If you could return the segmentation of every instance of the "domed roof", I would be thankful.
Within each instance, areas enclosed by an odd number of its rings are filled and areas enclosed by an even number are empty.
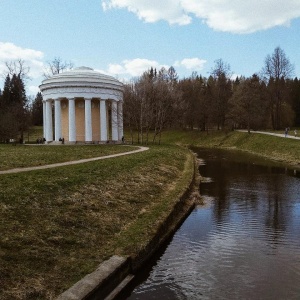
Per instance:
[[[87,97],[107,99],[113,99],[117,101],[122,100],[123,88],[123,84],[112,76],[106,75],[96,71],[88,67],[80,67],[72,70],[57,74],[47,79],[43,80],[42,84],[39,86],[45,100],[46,99],[55,99],[65,97],[65,98],[80,97]]]
[[[47,87],[60,86],[90,86],[88,87],[94,86],[98,87],[104,84],[106,87],[111,86],[122,88],[123,84],[112,76],[106,75],[93,70],[92,68],[82,66],[82,67],[75,68],[69,71],[64,72],[54,75],[47,79],[43,80],[42,84],[39,86],[42,91]]]

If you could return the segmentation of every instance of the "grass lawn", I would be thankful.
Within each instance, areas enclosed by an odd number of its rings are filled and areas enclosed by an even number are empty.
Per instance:
[[[188,186],[193,175],[193,156],[185,148],[170,145],[152,146],[150,150],[132,155],[83,164],[16,174],[0,175],[0,230],[1,234],[0,245],[0,299],[52,299],[85,275],[95,269],[99,263],[115,254],[126,255],[134,255],[145,246],[146,242],[155,233],[156,229],[172,208],[182,190]],[[98,157],[97,147],[69,146],[68,154],[62,155],[51,151],[51,157],[55,153],[62,161],[69,155],[86,156],[85,151],[93,151]],[[26,161],[22,156],[31,156],[26,152],[19,152],[17,160]],[[44,151],[42,147],[28,148],[34,151]],[[105,151],[113,151],[122,147],[109,147]],[[68,148],[63,146],[62,151]]]
[[[231,131],[227,132],[217,131],[202,132],[195,130],[193,131],[169,131],[164,134],[164,142],[174,144],[201,147],[213,147],[229,149],[235,149],[248,152],[259,155],[266,158],[286,163],[292,165],[300,165],[300,140],[290,139],[268,135],[251,133],[250,134],[241,132]]]
[[[150,150],[132,155],[75,165],[43,170],[12,174],[0,175],[0,299],[49,299],[54,298],[88,273],[92,272],[102,261],[115,254],[135,256],[145,245],[171,210],[181,193],[189,184],[193,176],[193,156],[185,146],[219,147],[246,151],[291,164],[300,164],[300,141],[264,135],[235,132],[202,132],[196,131],[170,131],[163,133],[162,145],[150,145]],[[93,146],[22,146],[0,145],[1,169],[6,169],[51,163],[104,155],[133,149],[129,146]]]
[[[10,144],[0,144],[0,171],[9,169],[26,167],[43,165],[82,159],[95,157],[99,157],[107,155],[130,151],[137,149],[130,146],[120,145],[78,145],[74,146],[66,145],[22,145],[18,144],[14,146]]]

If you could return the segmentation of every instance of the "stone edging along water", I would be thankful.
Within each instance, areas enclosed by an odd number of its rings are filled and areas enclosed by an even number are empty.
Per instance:
[[[155,235],[149,242],[143,250],[138,253],[136,257],[126,257],[114,256],[100,264],[95,271],[87,275],[62,294],[58,296],[57,300],[84,300],[82,299],[94,300],[98,299],[111,300],[115,298],[121,291],[129,285],[137,271],[139,271],[150,259],[173,235],[195,206],[198,194],[199,181],[198,166],[194,157],[194,173],[189,184],[179,196],[177,201],[174,205],[172,210],[160,226]]]

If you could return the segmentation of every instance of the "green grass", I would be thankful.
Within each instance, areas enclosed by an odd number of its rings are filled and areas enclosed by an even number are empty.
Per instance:
[[[35,127],[31,127],[29,131],[28,129],[28,132],[25,132],[24,137],[24,139],[26,143],[36,143],[36,140],[40,138],[43,138],[43,126],[33,126]]]
[[[13,146],[10,144],[0,144],[0,170],[36,166],[83,159],[88,158],[97,157],[134,150],[132,147],[123,145],[79,145],[75,146],[63,145],[19,145]]]
[[[149,151],[129,156],[46,170],[34,171],[18,174],[0,175],[0,228],[1,236],[0,245],[1,299],[49,299],[56,296],[89,272],[93,271],[100,262],[117,253],[135,255],[152,236],[162,219],[178,199],[178,195],[189,183],[192,177],[192,157],[186,149],[170,145],[164,146],[152,146]],[[84,152],[85,148],[80,146],[70,146],[74,150],[78,147]]]
[[[226,132],[172,131],[163,132],[161,145],[150,145],[150,150],[132,155],[82,164],[16,174],[0,175],[0,299],[52,299],[94,269],[104,260],[115,254],[135,256],[147,243],[175,204],[183,190],[189,185],[193,175],[193,157],[186,146],[217,147],[241,150],[289,163],[300,164],[300,141],[264,135],[235,132]],[[0,160],[2,169],[38,165],[103,155],[133,149],[129,146],[94,145],[88,146],[22,146],[0,145]]]
[[[294,165],[300,164],[300,140],[290,139],[268,135],[252,133],[251,134],[233,131],[228,132],[216,131],[207,132],[193,131],[169,131],[164,133],[164,143],[175,143],[179,145],[186,145],[211,148],[211,147],[229,149],[235,149],[248,152],[259,155],[266,158]]]

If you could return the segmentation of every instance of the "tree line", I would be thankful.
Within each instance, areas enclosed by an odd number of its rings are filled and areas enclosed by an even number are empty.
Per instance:
[[[124,98],[124,125],[132,131],[139,131],[138,142],[149,143],[149,131],[155,132],[152,142],[160,142],[160,136],[163,129],[168,128],[184,128],[197,129],[205,131],[210,129],[227,130],[240,128],[249,130],[267,129],[280,130],[286,127],[300,126],[300,82],[298,78],[293,78],[294,67],[290,62],[282,48],[277,47],[272,55],[266,57],[262,70],[248,78],[241,76],[233,79],[229,64],[225,63],[222,59],[216,60],[208,78],[194,73],[188,78],[179,79],[174,68],[156,70],[152,68],[139,77],[125,85]]]
[[[25,64],[23,60],[19,59],[19,60],[7,62],[5,63],[7,71],[5,77],[4,86],[2,90],[0,88],[0,142],[8,142],[11,140],[22,142],[24,141],[24,133],[28,131],[31,126],[43,126],[43,98],[41,92],[37,93],[34,99],[26,95],[25,84],[29,78],[28,74],[30,70]],[[54,58],[52,61],[48,62],[47,66],[43,75],[44,78],[48,78],[65,70],[71,69],[74,66],[69,62],[64,62],[59,58]]]
[[[3,91],[0,90],[0,142],[8,142],[12,140],[22,143],[24,140],[24,133],[27,132],[32,125],[43,125],[43,110],[42,95],[39,91],[32,103],[26,94],[24,81],[20,75],[15,73],[12,75],[7,75],[5,79]]]
[[[237,128],[250,130],[267,129],[281,130],[286,127],[300,127],[300,81],[297,77],[292,79],[294,67],[290,62],[282,48],[277,47],[272,54],[266,57],[261,71],[249,77],[240,76],[233,79],[229,64],[220,59],[216,60],[209,76],[205,77],[194,72],[190,77],[179,79],[177,72],[173,67],[157,70],[153,68],[144,72],[141,76],[133,79],[128,83],[124,83],[124,107],[123,114],[124,126],[129,129],[133,141],[133,132],[138,132],[138,142],[145,143],[160,143],[162,131],[167,128],[185,128],[207,131],[211,129],[224,130],[229,130]],[[24,133],[31,125],[43,125],[43,114],[42,95],[39,91],[34,99],[30,99],[26,96],[25,83],[29,69],[25,67],[24,62],[20,60],[16,62],[6,64],[8,70],[2,92],[0,89],[0,141],[5,141],[9,139],[24,139]],[[48,67],[44,74],[45,78],[73,67],[71,63],[62,62],[61,58],[55,58],[52,62],[48,62]]]

